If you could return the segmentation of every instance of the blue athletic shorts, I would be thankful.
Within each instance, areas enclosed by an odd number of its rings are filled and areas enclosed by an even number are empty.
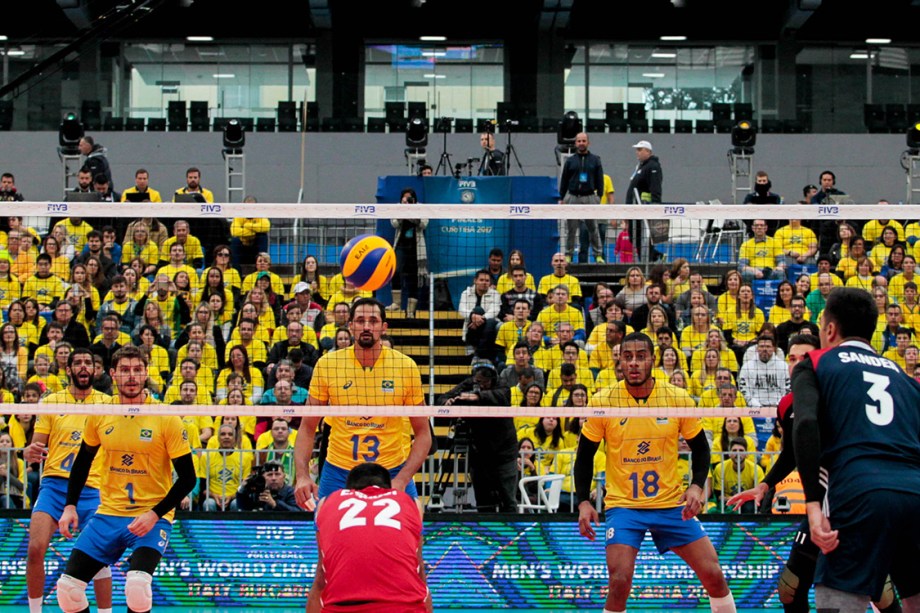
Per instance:
[[[126,529],[135,518],[95,514],[82,532],[74,546],[94,559],[111,566],[120,559],[126,549],[135,550],[142,547],[147,547],[164,554],[167,547],[172,526],[168,520],[161,519],[156,523],[152,530],[142,537],[135,536]]]
[[[346,480],[349,470],[338,467],[326,462],[323,467],[319,484],[319,498],[322,499],[332,493],[345,487]],[[418,499],[418,495],[414,480],[410,480],[406,488],[406,493],[414,499]],[[389,470],[391,478],[396,476],[404,466],[402,464]]]
[[[815,583],[845,592],[870,595],[874,601],[881,597],[886,577],[890,576],[901,597],[907,598],[920,593],[920,575],[916,572],[920,556],[920,494],[883,490],[876,490],[857,497],[844,504],[830,505],[830,521],[832,529],[838,530],[839,545],[835,550],[818,558]]]
[[[44,512],[57,521],[61,518],[65,504],[68,485],[68,480],[62,477],[51,476],[42,479],[39,494],[31,513]],[[84,486],[77,504],[77,509],[80,527],[85,527],[87,523],[94,514],[100,503],[100,495],[98,489]]]
[[[673,548],[689,544],[705,537],[706,534],[698,519],[684,520],[681,516],[683,506],[667,509],[646,509],[614,508],[606,510],[606,545],[623,544],[639,549],[647,531],[649,531],[660,554]]]

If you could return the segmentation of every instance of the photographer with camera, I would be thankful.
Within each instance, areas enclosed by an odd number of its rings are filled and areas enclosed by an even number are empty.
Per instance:
[[[282,463],[273,460],[253,469],[251,474],[247,477],[238,490],[236,496],[238,510],[298,512],[302,511],[296,504],[293,487],[285,483],[285,473]]]
[[[469,428],[471,444],[469,463],[477,507],[480,511],[491,512],[497,509],[501,512],[515,512],[517,508],[518,455],[516,429],[512,417],[467,417],[462,421]],[[510,389],[499,382],[497,371],[491,363],[486,361],[473,364],[472,375],[439,398],[438,404],[444,406],[510,406]]]
[[[480,136],[480,142],[484,152],[481,161],[479,171],[479,176],[501,176],[505,175],[504,160],[504,152],[495,149],[495,143],[494,134],[487,132],[483,132]]]

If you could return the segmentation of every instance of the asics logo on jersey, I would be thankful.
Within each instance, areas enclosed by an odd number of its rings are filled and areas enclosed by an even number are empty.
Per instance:
[[[628,418],[623,418],[622,420],[621,418],[620,425],[623,426],[627,424]]]
[[[125,454],[121,456],[121,462],[123,466],[129,466],[133,465],[134,462],[133,455],[129,454]]]
[[[637,454],[643,455],[649,452],[651,447],[649,442],[643,441],[638,445],[637,450]]]
[[[353,381],[349,380],[343,385],[343,389],[346,390],[353,386]]]
[[[104,434],[108,435],[112,433],[114,430],[114,426],[110,426],[105,430]]]
[[[71,439],[74,441],[78,441],[81,439],[82,435],[80,431],[72,431],[71,435]]]

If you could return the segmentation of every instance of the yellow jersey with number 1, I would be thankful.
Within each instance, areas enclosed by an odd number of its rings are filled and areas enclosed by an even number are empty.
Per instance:
[[[607,446],[605,507],[660,509],[680,506],[679,500],[683,490],[678,468],[678,447],[679,435],[689,440],[703,430],[700,418],[598,418],[590,417],[583,426],[582,435],[594,442],[606,441]],[[676,407],[692,408],[696,405],[685,390],[657,380],[648,399],[638,400],[629,393],[624,382],[598,391],[589,401],[590,407],[621,407],[634,409]]]
[[[81,445],[86,421],[89,416],[65,414],[60,415],[42,414],[37,417],[34,428],[34,432],[48,435],[47,449],[48,455],[45,461],[42,478],[49,476],[69,478],[72,466]],[[110,396],[95,390],[83,401],[75,399],[68,389],[46,395],[41,401],[40,404],[109,404],[112,400]],[[99,489],[105,453],[99,452],[94,460],[86,483],[87,487]]]
[[[374,366],[366,369],[356,360],[354,346],[345,349],[328,353],[317,362],[310,385],[310,395],[323,404],[338,405],[362,405],[368,407],[367,413],[373,415],[373,406],[415,406],[425,401],[418,367],[412,359],[397,351],[384,347]],[[404,417],[355,416],[351,417],[326,417],[331,429],[327,460],[335,466],[346,470],[366,461],[376,462],[389,469],[404,463],[407,457],[404,441]]]
[[[88,418],[83,438],[89,446],[101,446],[106,458],[100,491],[101,503],[98,510],[99,514],[126,517],[136,517],[151,509],[164,498],[172,486],[172,460],[191,453],[187,431],[178,416],[154,415],[93,415]],[[170,511],[163,518],[171,522],[175,511]],[[159,404],[148,397],[146,404]]]

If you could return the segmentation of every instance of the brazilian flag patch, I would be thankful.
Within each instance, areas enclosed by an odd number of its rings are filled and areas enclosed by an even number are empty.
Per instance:
[[[140,434],[140,441],[152,441],[153,433],[152,429],[141,429]]]
[[[392,393],[395,389],[395,385],[393,380],[383,380],[381,386],[381,390],[384,392],[388,392]]]

